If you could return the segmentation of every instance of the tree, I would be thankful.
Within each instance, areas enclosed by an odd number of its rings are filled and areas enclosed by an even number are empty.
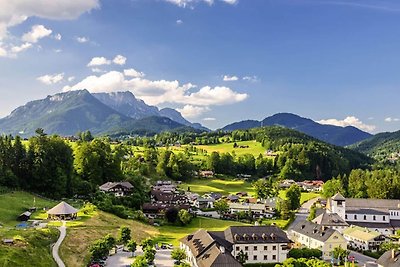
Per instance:
[[[175,249],[171,252],[171,257],[176,263],[174,264],[180,265],[182,261],[186,258],[186,254],[184,250],[182,249],[177,248]]]
[[[154,262],[156,251],[154,248],[150,247],[146,247],[145,251],[144,249],[144,254],[143,254],[146,259],[148,263],[148,264],[152,264]]]
[[[287,200],[282,199],[278,199],[277,204],[277,209],[282,219],[287,220],[285,219],[289,219],[290,215],[290,202]]]
[[[214,202],[214,207],[217,212],[220,216],[227,213],[229,210],[229,206],[228,202],[224,199],[219,199],[219,200]]]
[[[391,242],[383,242],[385,243],[381,243],[379,247],[379,251],[382,252],[382,253],[393,249],[398,250],[400,248],[400,244]]]
[[[169,208],[165,211],[165,217],[169,223],[174,223],[176,222],[178,218],[178,214],[179,212],[177,208],[173,207]]]
[[[125,227],[121,227],[119,233],[119,241],[123,243],[124,245],[128,243],[131,239],[131,231],[129,227],[123,226]]]
[[[154,242],[151,238],[147,238],[143,240],[140,245],[141,245],[143,251],[147,248],[152,248],[154,246]]]
[[[332,253],[333,253],[333,257],[336,259],[337,259],[342,263],[344,262],[345,258],[347,258],[350,253],[351,252],[347,250],[342,248],[339,246],[337,247],[335,247]]]
[[[139,255],[141,256],[137,256],[134,261],[131,265],[131,267],[147,267],[149,266],[147,260],[144,255]]]
[[[310,212],[308,217],[307,218],[308,221],[311,221],[315,219],[316,217],[316,207],[314,203],[310,208]]]
[[[290,203],[290,206],[291,210],[297,210],[300,206],[301,191],[299,186],[295,184],[294,184],[290,186],[286,193],[286,197]]]
[[[178,214],[179,221],[183,224],[181,225],[185,225],[189,224],[192,218],[191,214],[186,210],[182,209],[181,209]]]
[[[323,193],[322,191],[323,196],[327,198],[331,197],[337,193],[339,192],[343,194],[344,192],[343,184],[342,183],[340,179],[335,178],[326,182],[323,187]]]
[[[271,197],[273,197],[277,195],[277,191],[275,187],[271,178],[267,179],[260,179],[255,182],[252,184],[255,190],[257,197],[257,198],[264,199]]]
[[[116,243],[116,239],[110,234],[107,234],[104,238],[104,240],[106,243],[109,249],[113,248],[114,247]]]
[[[98,260],[108,255],[110,248],[108,245],[108,244],[104,238],[95,241],[90,245],[89,250],[91,257],[92,260]]]
[[[248,255],[247,254],[242,251],[244,250],[240,250],[236,257],[236,258],[239,262],[240,264],[244,265],[246,262],[248,258]]]
[[[137,243],[133,240],[131,240],[127,243],[127,247],[132,254],[132,256],[133,256],[135,252],[137,247]]]

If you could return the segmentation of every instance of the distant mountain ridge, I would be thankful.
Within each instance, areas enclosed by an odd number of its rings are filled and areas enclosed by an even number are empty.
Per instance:
[[[147,106],[143,101],[136,99],[132,94],[130,98],[126,98],[121,94],[101,95],[96,97],[86,90],[80,90],[56,94],[42,99],[29,102],[25,105],[17,108],[7,117],[0,119],[0,134],[8,134],[24,136],[28,137],[35,134],[36,128],[43,128],[47,134],[73,135],[80,131],[90,130],[93,134],[103,134],[123,132],[128,133],[134,132],[147,133],[155,133],[167,130],[172,130],[182,128],[187,130],[191,128],[183,124],[161,116],[156,107]],[[137,116],[129,112],[129,107],[139,112]],[[111,104],[119,102],[118,107]],[[150,116],[145,116],[147,111]],[[119,111],[111,107],[119,108]],[[100,97],[104,101],[99,101]],[[102,102],[108,102],[109,105]],[[130,114],[132,117],[125,115]]]
[[[318,139],[339,146],[347,146],[361,141],[371,137],[372,135],[357,128],[352,126],[343,127],[331,125],[320,124],[310,119],[301,117],[297,115],[289,113],[278,113],[269,117],[268,117],[261,121],[253,120],[245,120],[240,122],[236,122],[225,126],[220,130],[231,131],[241,129],[247,129],[265,126],[271,126],[276,125],[281,126],[299,131]]]

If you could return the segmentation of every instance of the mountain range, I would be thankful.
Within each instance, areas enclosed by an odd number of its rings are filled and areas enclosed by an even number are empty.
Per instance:
[[[198,128],[202,130],[207,130],[200,125],[191,123],[184,119],[178,111],[173,112],[168,109],[159,111],[157,107],[149,106],[142,101],[135,98],[133,94],[129,92],[92,94],[85,90],[72,91],[49,96],[44,99],[32,101],[12,111],[10,115],[0,120],[0,133],[25,136],[32,136],[37,128],[43,128],[47,134],[73,135],[80,131],[90,130],[93,134],[114,134],[122,132],[127,133],[138,132],[143,134],[148,133],[155,133],[167,130],[182,129],[191,129]]]
[[[247,129],[265,126],[271,126],[276,125],[281,126],[299,131],[318,139],[339,146],[347,146],[361,141],[371,137],[372,135],[357,128],[352,126],[343,127],[331,125],[326,125],[318,123],[310,119],[301,117],[297,115],[289,113],[279,113],[266,118],[261,121],[253,120],[246,120],[230,124],[225,126],[220,130],[229,131],[243,129]]]

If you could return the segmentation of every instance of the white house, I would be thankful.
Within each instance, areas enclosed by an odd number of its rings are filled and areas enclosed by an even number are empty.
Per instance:
[[[259,217],[268,218],[272,218],[274,214],[273,212],[269,210],[267,206],[264,204],[241,203],[240,203],[229,203],[229,211],[232,215],[238,212],[252,212],[255,216]]]

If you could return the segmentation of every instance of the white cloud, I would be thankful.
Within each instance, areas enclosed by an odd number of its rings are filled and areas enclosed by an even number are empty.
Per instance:
[[[49,74],[38,77],[37,80],[47,85],[50,85],[55,84],[61,82],[64,78],[64,73],[58,73],[60,74],[55,74],[51,75]]]
[[[113,60],[113,63],[119,65],[125,65],[127,58],[121,55],[117,55]]]
[[[259,80],[257,76],[253,75],[254,76],[244,76],[242,79],[242,80],[247,81],[254,82],[258,82]]]
[[[91,71],[95,73],[104,73],[107,72],[99,68],[91,68]]]
[[[33,1],[21,0],[0,0],[0,40],[4,39],[8,33],[8,28],[22,23],[30,17],[36,16],[36,17],[54,20],[66,20],[75,19],[82,14],[100,6],[99,0],[56,0],[58,1],[50,0],[37,0]]]
[[[54,49],[53,51],[56,53],[61,53],[62,51],[62,49]]]
[[[176,24],[180,25],[184,23],[183,22],[181,19],[177,19],[179,20],[176,20]]]
[[[2,43],[0,43],[0,57],[6,57],[8,53],[7,53],[6,49],[2,47]]]
[[[223,81],[237,81],[239,78],[237,76],[233,76],[225,75],[223,77]]]
[[[396,122],[400,121],[400,119],[398,118],[397,118],[388,117],[383,120],[386,122]]]
[[[75,76],[71,76],[67,78],[68,82],[71,82],[75,80]]]
[[[16,53],[18,53],[28,49],[33,46],[32,45],[32,44],[27,42],[19,46],[15,46],[11,48],[11,52]]]
[[[141,78],[145,76],[146,75],[142,72],[136,70],[132,68],[128,69],[125,69],[124,71],[124,75],[130,77],[137,78]]]
[[[115,71],[111,71],[99,76],[92,75],[71,86],[64,86],[63,91],[86,89],[92,92],[112,92],[124,90],[129,90],[139,98],[152,105],[157,105],[163,103],[174,103],[187,105],[200,106],[225,105],[240,102],[246,99],[248,95],[244,93],[238,93],[227,87],[213,87],[205,86],[193,93],[193,89],[197,87],[191,83],[181,84],[176,80],[172,81],[164,80],[150,80],[140,77],[132,78],[128,78],[121,72]]]
[[[344,127],[349,126],[353,126],[362,130],[370,132],[375,130],[376,128],[376,126],[372,125],[368,125],[364,123],[359,119],[353,116],[349,116],[344,119],[345,120],[329,119],[317,121],[318,123],[323,124],[339,126]]]
[[[231,5],[234,5],[238,3],[240,1],[236,0],[221,0],[221,1]]]
[[[207,118],[203,118],[203,121],[216,121],[216,118],[210,117],[205,117]]]
[[[90,41],[90,39],[86,37],[82,37],[84,36],[80,37],[76,37],[75,40],[80,43],[85,43]]]
[[[86,65],[89,67],[105,65],[109,65],[111,64],[111,60],[109,60],[104,57],[95,57],[93,58],[92,58],[90,62]]]
[[[50,29],[45,28],[45,26],[41,25],[33,25],[30,32],[26,33],[22,36],[22,40],[26,42],[35,43],[39,41],[41,39],[48,36],[52,33],[52,30]]]
[[[208,107],[195,106],[191,105],[186,105],[181,109],[177,109],[182,115],[183,117],[188,118],[192,118],[197,117],[202,114],[210,110]]]
[[[54,35],[54,39],[59,40],[63,39],[62,38],[62,35],[60,33],[56,33],[58,34]]]

